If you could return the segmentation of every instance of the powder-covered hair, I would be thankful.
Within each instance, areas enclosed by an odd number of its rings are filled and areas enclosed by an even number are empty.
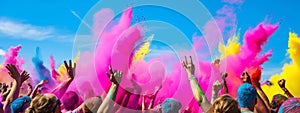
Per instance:
[[[240,113],[240,110],[238,106],[238,102],[233,98],[229,95],[225,94],[221,96],[217,98],[216,98],[212,106],[209,110],[208,113]]]
[[[182,106],[180,102],[176,100],[171,98],[167,98],[167,100],[166,98],[162,104],[162,111],[165,113],[171,113],[178,112],[181,108]]]
[[[55,108],[57,99],[56,98],[54,95],[46,94],[48,95],[44,94],[40,94],[42,95],[37,95],[31,102],[29,107],[26,109],[25,113],[53,113],[53,112]]]
[[[246,108],[250,108],[254,106],[253,104],[255,104],[257,94],[256,90],[251,84],[247,83],[243,83],[238,89],[237,94],[237,99],[239,104],[241,108],[245,107]]]

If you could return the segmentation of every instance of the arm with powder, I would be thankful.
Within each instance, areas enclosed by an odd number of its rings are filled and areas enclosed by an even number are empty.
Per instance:
[[[192,60],[192,58],[190,55],[190,61],[188,64],[186,56],[185,59],[182,64],[188,75],[188,77],[191,87],[194,97],[195,98],[197,102],[200,106],[204,112],[207,112],[212,105],[211,104],[206,97],[199,84],[197,79],[194,75],[195,68]]]

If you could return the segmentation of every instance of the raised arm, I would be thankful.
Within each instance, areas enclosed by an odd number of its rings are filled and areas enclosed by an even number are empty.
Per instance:
[[[11,88],[9,88],[9,86],[5,83],[3,83],[1,93],[2,97],[2,101],[5,101],[7,96],[8,96],[9,92],[10,92]]]
[[[25,95],[30,96],[31,92],[32,94],[33,89],[32,85],[30,83],[26,84],[28,85],[27,90],[27,94]]]
[[[14,79],[13,84],[11,90],[8,95],[4,104],[3,109],[4,107],[4,112],[6,113],[10,113],[10,109],[9,107],[12,102],[17,98],[18,98],[19,94],[20,88],[23,82],[29,78],[29,74],[25,71],[24,70],[20,76],[20,74],[15,66],[16,65],[8,64],[6,67],[9,72],[8,72],[10,76]]]
[[[260,95],[260,97],[263,101],[266,106],[268,111],[270,111],[270,105],[269,100],[264,92],[261,87],[261,85],[258,79],[254,79],[253,81],[253,85],[254,85],[257,91]]]
[[[35,87],[30,95],[30,98],[33,99],[36,95],[39,88],[47,82],[46,80],[43,80],[39,82]]]
[[[278,84],[280,87],[289,98],[290,98],[294,97],[285,86],[285,84],[286,80],[284,79],[282,79],[278,81]]]
[[[156,97],[159,91],[162,87],[162,85],[158,86],[160,87],[157,87],[153,94],[151,95],[151,99],[150,103],[148,107],[148,109],[152,109],[153,108]]]
[[[213,104],[215,99],[219,96],[218,95],[219,92],[222,88],[223,87],[221,83],[217,80],[213,83],[212,91],[212,95],[211,102]]]
[[[191,87],[194,97],[195,98],[197,102],[200,106],[204,112],[207,112],[212,105],[211,104],[206,97],[204,93],[198,83],[198,81],[196,77],[194,75],[195,68],[192,60],[192,58],[190,55],[190,62],[187,62],[187,58],[185,56],[185,59],[182,64],[188,75],[188,77]]]
[[[269,100],[266,104],[265,100],[267,99],[264,100],[259,94],[261,94],[261,95],[265,93],[261,90],[259,81],[258,80],[254,80],[252,83],[249,73],[248,75],[248,72],[244,71],[241,76],[242,81],[245,83],[247,82],[248,83],[252,84],[255,88],[257,91],[257,104],[255,105],[255,109],[253,110],[260,112],[268,112],[270,111],[270,107],[268,107],[269,103]]]
[[[109,68],[110,73],[106,73],[112,83],[112,84],[107,95],[100,106],[97,112],[98,113],[107,113],[111,112],[112,108],[113,110],[114,103],[116,96],[119,85],[120,81],[121,83],[122,76],[122,72],[118,71],[114,71],[114,73],[111,67],[110,65]]]
[[[72,65],[73,65],[71,60],[69,60],[69,64],[68,65],[66,61],[64,61],[65,66],[67,70],[68,77],[67,80],[66,80],[62,82],[55,88],[50,92],[55,95],[59,98],[61,98],[64,94],[73,80],[74,80],[76,68],[76,64],[75,62],[73,67]]]
[[[222,81],[223,87],[225,94],[228,94],[228,88],[227,84],[226,79],[228,75],[225,71],[225,73],[222,73],[221,77],[222,75]]]

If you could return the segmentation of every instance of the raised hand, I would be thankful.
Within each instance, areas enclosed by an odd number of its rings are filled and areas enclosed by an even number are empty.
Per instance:
[[[121,83],[122,76],[122,72],[120,71],[115,70],[114,72],[111,66],[109,66],[109,74],[107,71],[106,73],[112,83],[116,85],[119,85],[120,81]]]
[[[22,83],[30,78],[29,73],[28,73],[25,71],[23,71],[21,75],[21,83]]]
[[[16,65],[9,64],[5,67],[10,71],[8,73],[12,78],[18,82],[22,83],[21,84],[25,81],[30,77],[29,74],[30,73],[28,73],[25,71],[24,70],[20,76],[20,74],[15,66]]]
[[[227,78],[228,74],[225,72],[223,73],[221,73],[222,80],[225,80]]]
[[[220,92],[218,91],[221,90],[223,86],[218,80],[213,83],[213,88],[212,86],[213,91],[217,92],[216,93]]]
[[[67,70],[68,78],[71,80],[73,80],[75,76],[76,67],[76,63],[74,63],[73,67],[72,64],[72,60],[69,60],[69,64],[68,65],[66,61],[64,61],[65,66]]]
[[[42,80],[36,85],[39,87],[43,86],[46,82],[47,84],[47,80]]]
[[[285,88],[285,81],[286,83],[285,79],[282,79],[278,81],[278,85],[282,88]]]
[[[192,58],[190,55],[190,62],[188,62],[186,56],[184,58],[184,62],[183,60],[182,64],[188,75],[194,75],[195,68],[192,60]]]
[[[7,64],[7,66],[6,67],[9,72],[8,73],[12,78],[18,81],[22,80],[20,78],[20,74],[17,69],[15,65],[11,64]]]
[[[2,92],[0,93],[5,93],[8,89],[9,86],[5,83],[3,83],[2,86]]]

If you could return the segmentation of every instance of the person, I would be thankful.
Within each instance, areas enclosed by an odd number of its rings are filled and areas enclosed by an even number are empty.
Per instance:
[[[76,92],[72,91],[67,91],[69,92],[66,92],[63,96],[61,100],[62,100],[62,105],[65,111],[71,111],[77,108],[78,107],[77,103],[78,103],[80,97],[78,96]]]
[[[8,73],[13,79],[14,80],[12,85],[11,90],[7,96],[3,107],[5,113],[11,113],[11,111],[10,106],[13,101],[18,98],[20,90],[20,88],[23,82],[27,80],[30,77],[28,73],[24,70],[23,70],[21,74],[19,72],[15,65],[11,64],[7,64],[6,68],[8,71]]]
[[[106,72],[107,75],[112,84],[111,85],[111,86],[107,95],[104,99],[102,103],[97,111],[97,113],[107,113],[111,112],[112,109],[113,111],[114,102],[116,98],[118,88],[120,83],[122,79],[122,72],[117,70],[113,71],[112,67],[110,65],[109,67],[109,72]]]
[[[25,96],[18,98],[11,103],[10,108],[11,112],[14,113],[24,112],[25,110],[29,105],[31,101],[31,98],[28,96]]]
[[[56,87],[50,92],[60,99],[65,93],[67,90],[70,84],[71,84],[75,77],[76,63],[73,64],[71,60],[69,60],[69,65],[65,60],[64,62],[65,68],[66,66],[68,78],[64,81],[60,83],[57,87]]]
[[[26,110],[25,113],[61,113],[61,109],[60,107],[61,103],[59,99],[53,94],[39,94],[41,95],[37,95],[31,102],[29,106]]]
[[[270,112],[271,110],[270,104],[268,99],[266,95],[263,90],[262,91],[261,85],[258,78],[256,77],[252,77],[252,80],[251,78],[247,71],[244,71],[241,76],[241,79],[243,83],[248,83],[250,84],[255,88],[256,92],[257,96],[256,94],[257,99],[255,107],[255,112]],[[255,73],[257,74],[262,74],[260,73]],[[259,76],[261,75],[257,75]]]
[[[300,111],[300,98],[290,98],[287,100],[281,105],[279,110],[278,113],[299,113]]]
[[[289,98],[293,98],[294,97],[285,86],[285,84],[286,80],[284,79],[282,79],[278,81],[278,84],[280,87]]]
[[[162,112],[163,113],[178,113],[182,106],[180,102],[177,100],[172,98],[169,98],[165,99],[161,106]]]
[[[237,100],[239,104],[241,111],[241,113],[253,113],[256,102],[257,102],[256,98],[257,94],[256,89],[249,83],[244,83],[238,88],[237,95]]]
[[[271,113],[277,113],[278,112],[280,107],[288,98],[283,95],[279,94],[277,94],[273,96],[272,101],[270,105],[271,105]]]
[[[152,93],[154,94],[146,95],[146,94],[142,96],[142,111],[149,109],[152,109],[155,101],[156,99],[156,97],[159,91],[162,87],[162,85],[158,85],[160,86],[156,87],[154,92]],[[146,107],[146,96],[149,100],[150,98],[150,104],[149,102],[148,107]]]
[[[214,103],[215,100],[218,96],[219,91],[220,91],[223,86],[217,79],[213,84],[212,88],[212,92],[211,103]]]
[[[68,77],[67,80],[58,85],[52,92],[53,93],[45,94],[40,94],[34,97],[30,103],[29,107],[25,110],[25,113],[61,113],[61,107],[60,109],[61,103],[58,97],[61,97],[65,92],[66,91],[73,80],[75,76],[76,64],[75,62],[74,65],[70,59],[68,65],[66,61],[64,61],[65,66],[67,70]]]
[[[198,104],[204,112],[207,112],[212,105],[211,104],[206,97],[199,84],[197,79],[194,74],[195,70],[195,69],[191,55],[190,57],[190,62],[188,62],[186,57],[185,55],[183,63],[182,64],[184,68],[187,73],[189,82],[190,82],[190,84],[194,97]]]
[[[238,102],[233,98],[229,95],[227,94],[225,94],[221,96],[217,98],[216,98],[212,106],[208,111],[207,113],[239,113],[241,112],[238,106]]]
[[[228,88],[227,84],[226,79],[228,75],[228,73],[224,72],[225,73],[221,73],[222,80],[223,90],[224,88],[224,93],[228,94]]]
[[[95,96],[97,97],[91,97],[87,99],[77,108],[75,110],[66,112],[67,113],[96,113],[102,103],[102,98],[99,96]]]

